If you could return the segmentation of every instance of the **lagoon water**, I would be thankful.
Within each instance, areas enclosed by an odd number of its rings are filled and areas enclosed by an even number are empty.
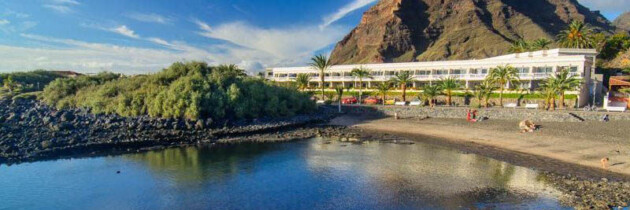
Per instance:
[[[411,145],[372,142],[368,144],[326,143],[326,139],[311,139],[297,142],[270,144],[245,144],[234,146],[207,148],[181,148],[118,156],[37,162],[8,166],[0,165],[0,209],[350,209],[487,208],[521,208],[538,209],[565,208],[557,201],[561,193],[545,182],[545,177],[536,171],[480,156],[437,146],[419,143]]]

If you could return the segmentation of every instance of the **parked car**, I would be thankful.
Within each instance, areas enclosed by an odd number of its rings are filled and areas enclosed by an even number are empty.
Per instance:
[[[385,101],[385,105],[395,105],[396,102],[398,102],[394,99],[389,99],[391,100],[387,100]]]
[[[363,101],[364,104],[373,105],[377,104],[381,104],[382,103],[381,99],[374,97],[369,97]]]
[[[342,104],[356,104],[358,102],[357,98],[353,97],[349,98],[346,98],[342,99]]]

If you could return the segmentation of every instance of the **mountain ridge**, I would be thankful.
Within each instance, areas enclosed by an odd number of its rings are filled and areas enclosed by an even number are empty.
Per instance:
[[[478,59],[505,54],[512,42],[521,39],[530,40],[540,38],[552,39],[573,20],[584,21],[597,31],[612,33],[615,27],[599,13],[591,11],[574,0],[530,0],[526,2],[518,0],[382,0],[364,13],[360,23],[336,45],[331,55],[331,63],[338,64],[381,63],[465,59]]]

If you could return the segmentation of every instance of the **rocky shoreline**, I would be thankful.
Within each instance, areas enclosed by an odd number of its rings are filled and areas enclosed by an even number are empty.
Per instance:
[[[158,119],[145,116],[137,117],[122,117],[115,115],[95,115],[84,109],[57,110],[33,100],[0,100],[0,138],[0,163],[12,164],[26,161],[87,156],[105,155],[125,153],[179,146],[250,141],[283,141],[313,137],[329,129],[336,129],[314,126],[335,116],[335,110],[327,107],[320,107],[316,113],[281,119],[258,119],[249,121],[229,122],[215,122],[211,119],[198,120],[194,121],[190,120]]]

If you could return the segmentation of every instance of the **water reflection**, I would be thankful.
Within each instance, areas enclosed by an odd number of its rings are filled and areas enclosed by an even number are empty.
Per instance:
[[[274,151],[274,147],[267,144],[243,144],[236,146],[194,147],[178,148],[159,151],[152,151],[138,154],[124,155],[124,158],[141,163],[153,171],[153,174],[160,176],[165,175],[172,181],[182,184],[198,184],[206,182],[216,182],[235,175],[238,173],[251,173],[254,169],[249,166],[243,167],[247,163],[251,162],[264,153],[270,153]]]
[[[342,171],[353,171],[361,173],[360,177],[369,186],[376,188],[379,194],[389,196],[383,200],[392,200],[396,202],[411,202],[412,206],[422,203],[429,203],[452,208],[473,207],[480,202],[508,202],[516,205],[556,196],[561,193],[544,184],[536,181],[538,172],[476,155],[464,154],[451,150],[428,145],[403,145],[376,143],[365,145],[345,145],[313,143],[307,156],[309,167],[318,172]]]
[[[460,208],[509,208],[551,209],[561,208],[556,199],[561,193],[544,183],[536,171],[471,154],[463,154],[453,150],[424,144],[402,145],[372,142],[368,144],[326,143],[322,138],[297,142],[273,144],[245,144],[233,146],[206,148],[181,148],[110,157],[52,161],[0,167],[0,198],[5,199],[0,204],[0,209],[65,209],[69,207],[83,209],[205,209],[209,208],[230,209],[377,209]]]

